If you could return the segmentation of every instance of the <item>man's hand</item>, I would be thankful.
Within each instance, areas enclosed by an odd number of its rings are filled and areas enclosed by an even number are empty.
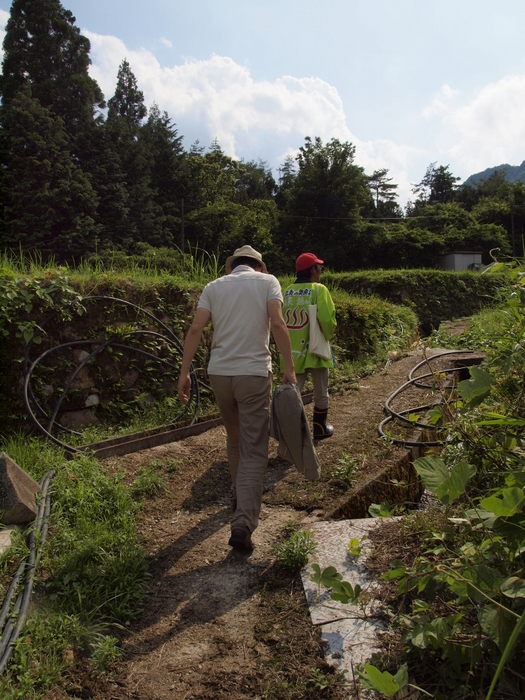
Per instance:
[[[191,385],[191,381],[189,373],[187,374],[181,374],[178,381],[178,395],[179,399],[183,404],[187,404],[189,400],[190,396]]]
[[[285,371],[283,372],[282,383],[284,384],[286,383],[297,384],[297,381],[295,371],[290,372]]]

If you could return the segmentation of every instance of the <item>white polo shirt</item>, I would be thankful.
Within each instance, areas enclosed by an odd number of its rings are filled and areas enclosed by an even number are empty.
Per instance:
[[[270,300],[277,299],[282,303],[283,299],[280,283],[273,275],[257,272],[246,265],[239,265],[229,274],[215,280],[206,285],[198,302],[198,307],[210,311],[213,328],[213,338],[207,373],[228,376],[247,375],[266,376],[272,369],[269,345],[269,321],[267,305]]]

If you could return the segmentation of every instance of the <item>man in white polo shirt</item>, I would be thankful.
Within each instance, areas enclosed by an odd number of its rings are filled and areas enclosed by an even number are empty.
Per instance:
[[[189,374],[191,363],[201,340],[203,330],[211,320],[213,335],[208,370],[208,374],[227,433],[227,450],[234,495],[235,511],[232,519],[229,543],[236,550],[249,553],[253,550],[251,535],[258,524],[262,498],[264,474],[268,459],[269,423],[272,382],[272,368],[269,341],[271,332],[283,361],[283,383],[296,381],[288,329],[282,315],[283,295],[278,279],[268,273],[261,254],[247,244],[236,250],[226,261],[226,274],[206,285],[199,300],[194,318],[186,336],[178,388],[179,399],[186,403],[189,399],[191,383]]]

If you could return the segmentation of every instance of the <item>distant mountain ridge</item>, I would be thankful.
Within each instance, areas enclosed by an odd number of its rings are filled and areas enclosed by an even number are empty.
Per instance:
[[[464,185],[476,186],[482,181],[488,178],[497,171],[501,171],[504,175],[506,180],[511,183],[520,182],[525,183],[525,160],[518,166],[514,166],[507,164],[503,164],[485,169],[485,170],[471,175],[465,180]]]

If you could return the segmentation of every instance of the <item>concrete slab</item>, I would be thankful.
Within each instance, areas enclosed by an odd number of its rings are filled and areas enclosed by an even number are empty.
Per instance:
[[[323,521],[308,524],[307,529],[311,532],[316,544],[316,549],[302,573],[302,580],[313,624],[322,626],[322,638],[326,645],[326,660],[338,670],[348,672],[348,677],[353,678],[353,668],[358,664],[366,663],[378,648],[378,639],[383,627],[378,618],[373,616],[380,610],[380,602],[373,596],[378,584],[367,574],[363,563],[372,549],[368,536],[372,529],[385,519],[364,518],[351,520]],[[358,583],[366,594],[363,601],[353,605],[333,601],[330,597],[330,592],[325,589],[319,590],[318,585],[311,580],[312,566],[316,562],[322,570],[331,565],[354,587]],[[354,538],[360,541],[361,549],[359,556],[352,556],[348,550],[348,544]]]

